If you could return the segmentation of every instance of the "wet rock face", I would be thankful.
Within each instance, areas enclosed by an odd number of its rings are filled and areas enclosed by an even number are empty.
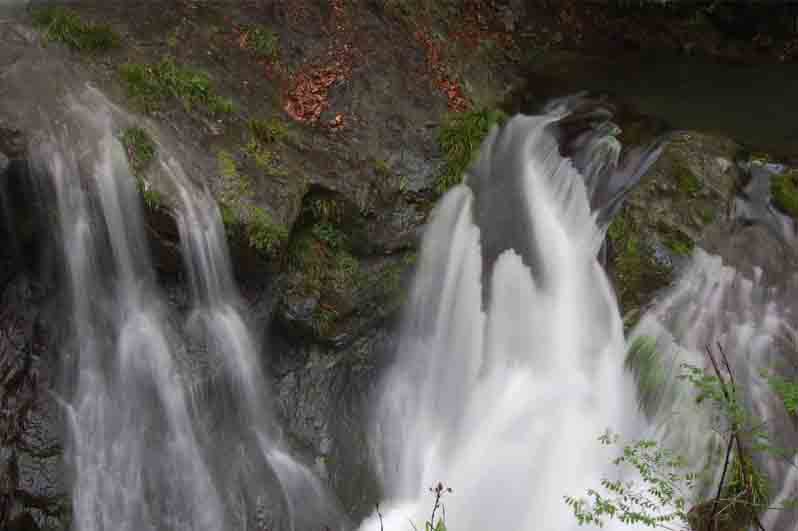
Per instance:
[[[69,502],[63,463],[63,424],[62,411],[48,390],[55,387],[55,349],[41,310],[44,305],[43,291],[23,275],[19,275],[5,286],[0,297],[0,529],[62,530],[68,527]]]

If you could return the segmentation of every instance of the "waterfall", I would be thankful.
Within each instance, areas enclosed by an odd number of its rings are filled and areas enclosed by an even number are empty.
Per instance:
[[[778,346],[778,339],[795,342],[794,312],[795,288],[779,294],[761,284],[761,274],[750,280],[699,249],[677,283],[644,318],[626,343],[615,297],[596,258],[605,225],[627,191],[660,153],[657,147],[639,152],[621,165],[611,126],[599,123],[574,140],[564,137],[559,127],[578,101],[561,99],[537,117],[518,116],[490,134],[465,179],[441,200],[426,231],[395,361],[381,383],[373,420],[374,462],[385,492],[380,510],[362,523],[361,530],[420,528],[430,519],[435,496],[429,491],[440,482],[454,491],[444,493],[446,527],[458,531],[493,529],[558,531],[581,528],[562,497],[584,495],[588,488],[599,488],[601,478],[634,480],[636,476],[611,464],[619,449],[606,450],[596,439],[609,428],[625,440],[654,439],[686,458],[692,470],[706,466],[707,450],[718,444],[706,406],[696,406],[696,391],[678,377],[681,362],[707,367],[704,345],[720,343],[735,358],[732,365],[751,411],[777,431],[776,446],[798,448],[796,430],[759,370],[786,363],[788,350]],[[636,338],[655,337],[662,380],[655,389],[639,388],[635,371],[624,366]],[[776,489],[775,501],[783,501],[798,494],[796,467],[770,458],[761,461]],[[793,512],[772,512],[762,517],[772,531],[786,531],[797,518]],[[698,491],[692,502],[707,500],[708,491]],[[635,529],[611,520],[610,529]],[[560,154],[565,147],[573,151],[567,159]]]
[[[69,310],[65,313],[73,340],[64,346],[69,438],[67,453],[73,475],[73,526],[76,531],[212,530],[284,528],[302,530],[321,523],[335,530],[346,521],[313,472],[290,456],[283,446],[270,409],[270,393],[261,367],[259,346],[245,319],[233,278],[219,210],[208,192],[193,185],[176,160],[162,153],[156,161],[176,192],[176,214],[184,262],[191,290],[191,308],[184,317],[170,310],[157,286],[145,235],[139,195],[121,144],[115,137],[115,117],[119,112],[95,89],[89,88],[65,101],[63,116],[49,120],[52,126],[39,134],[30,151],[44,189],[55,197],[58,237],[63,251]]]
[[[445,499],[447,527],[460,531],[490,529],[561,530],[579,527],[562,498],[566,493],[581,493],[611,471],[610,456],[596,438],[609,427],[624,433],[641,433],[645,423],[637,408],[635,382],[623,367],[625,347],[622,325],[613,292],[596,256],[603,237],[591,209],[583,178],[570,160],[562,157],[551,129],[560,112],[545,115],[513,118],[503,129],[491,132],[464,183],[451,190],[437,207],[424,239],[397,360],[381,386],[383,393],[375,415],[375,461],[388,497],[383,509],[385,530],[406,528],[408,519],[420,528],[429,518],[433,500],[428,489],[440,481],[454,489]],[[364,522],[363,528],[378,529],[377,515]],[[603,150],[612,162],[618,153]]]

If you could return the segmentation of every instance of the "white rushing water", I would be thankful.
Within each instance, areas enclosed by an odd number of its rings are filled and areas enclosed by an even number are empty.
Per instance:
[[[215,530],[279,528],[306,529],[320,521],[333,528],[342,521],[339,511],[310,471],[281,448],[271,414],[269,390],[258,357],[260,350],[242,315],[240,298],[235,288],[218,207],[208,194],[192,185],[177,162],[163,155],[156,162],[177,191],[176,213],[185,265],[191,286],[192,306],[185,319],[170,312],[155,284],[135,180],[130,173],[123,148],[115,137],[114,108],[93,88],[67,100],[65,113],[31,146],[46,188],[54,190],[64,257],[74,343],[65,348],[66,372],[73,379],[68,400],[70,440],[68,455],[74,475],[73,506],[75,531]],[[298,494],[314,492],[300,507]]]
[[[455,490],[445,498],[447,527],[458,531],[491,529],[562,530],[578,527],[562,496],[581,493],[611,471],[610,456],[596,439],[608,426],[623,433],[640,433],[644,422],[637,409],[635,383],[623,367],[625,347],[622,325],[613,293],[596,256],[602,236],[591,213],[583,180],[570,161],[562,158],[546,126],[558,116],[514,117],[501,132],[494,132],[482,147],[481,159],[464,184],[450,191],[440,204],[426,233],[397,363],[382,385],[384,392],[376,416],[377,463],[388,500],[382,509],[385,529],[405,529],[409,520],[419,527],[429,518],[433,500],[428,488],[441,481]],[[474,196],[473,189],[497,195],[495,202]],[[364,528],[379,529],[376,516],[364,523]],[[500,249],[495,242],[518,243],[516,248]],[[483,251],[483,241],[489,242],[495,261]]]
[[[556,105],[547,116],[513,118],[503,130],[493,132],[482,146],[480,159],[464,180],[441,200],[426,233],[396,360],[381,385],[381,397],[374,416],[375,461],[385,493],[380,515],[374,514],[361,525],[361,530],[421,528],[430,518],[435,496],[429,490],[440,482],[454,490],[444,495],[446,528],[459,531],[494,529],[558,531],[580,528],[563,496],[584,496],[588,488],[599,488],[601,478],[616,479],[626,474],[611,463],[620,448],[603,449],[596,438],[609,429],[629,441],[653,437],[687,458],[693,471],[702,469],[709,445],[718,444],[707,406],[695,405],[696,391],[679,378],[682,362],[705,368],[704,346],[719,343],[736,359],[733,365],[752,411],[778,433],[774,444],[788,448],[798,443],[795,428],[759,371],[786,360],[776,338],[796,337],[789,325],[791,295],[767,290],[699,250],[678,284],[642,320],[630,340],[646,335],[657,340],[660,385],[639,390],[634,373],[625,369],[627,350],[615,297],[595,257],[602,236],[589,205],[601,172],[612,171],[618,155],[607,139],[585,144],[576,161],[587,174],[579,175],[571,161],[561,157],[548,125],[562,116]],[[778,502],[796,494],[798,477],[791,465],[769,459],[762,463],[776,488]],[[773,511],[763,517],[770,531],[789,531],[797,519],[794,513]],[[632,529],[613,520],[610,529]]]

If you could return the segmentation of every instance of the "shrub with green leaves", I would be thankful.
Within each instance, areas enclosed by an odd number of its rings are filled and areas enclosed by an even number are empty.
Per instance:
[[[463,175],[472,162],[482,142],[489,132],[492,126],[502,124],[507,118],[506,114],[500,110],[483,109],[479,110],[449,115],[445,120],[440,130],[438,140],[446,161],[446,167],[436,182],[436,190],[441,194],[462,181]]]
[[[187,110],[200,108],[217,115],[230,113],[233,109],[232,101],[222,97],[216,92],[210,77],[206,72],[192,68],[178,65],[172,57],[164,57],[160,62],[152,64],[126,63],[119,66],[119,74],[129,97],[146,112],[158,111],[170,97],[181,101]]]
[[[759,522],[759,516],[763,511],[794,508],[797,500],[789,500],[776,507],[772,506],[768,478],[757,466],[754,455],[786,458],[784,451],[774,446],[762,420],[747,412],[739,395],[728,363],[721,349],[727,373],[725,377],[714,355],[708,350],[715,374],[684,363],[680,377],[696,389],[696,402],[712,409],[716,414],[713,430],[726,441],[724,454],[708,456],[706,468],[699,471],[690,470],[686,460],[654,440],[643,440],[624,444],[621,456],[613,462],[617,465],[631,465],[640,479],[626,481],[605,479],[601,481],[602,490],[589,489],[586,497],[565,496],[565,503],[571,508],[578,523],[601,526],[613,518],[628,524],[638,524],[666,529],[745,529]],[[712,485],[718,465],[722,464],[722,473],[711,498],[695,504],[699,485]],[[654,345],[644,341],[638,348],[638,356],[653,358]],[[608,432],[598,439],[605,445],[618,443],[619,437]],[[797,389],[798,383],[787,382],[786,389]]]
[[[46,40],[50,41],[61,42],[76,50],[84,52],[96,52],[118,47],[121,41],[120,37],[110,26],[103,24],[92,24],[84,22],[76,12],[60,7],[47,7],[34,10],[32,14],[33,21],[36,26],[43,29]]]

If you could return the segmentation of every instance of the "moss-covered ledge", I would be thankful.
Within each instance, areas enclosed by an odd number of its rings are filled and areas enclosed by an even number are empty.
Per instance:
[[[639,184],[626,199],[624,207],[610,225],[607,236],[609,253],[608,270],[616,290],[624,319],[628,327],[636,322],[642,309],[649,303],[657,292],[669,284],[678,270],[689,258],[695,245],[700,245],[709,227],[729,218],[731,203],[743,177],[735,162],[741,151],[740,146],[726,138],[691,131],[672,133],[661,157],[642,178]]]

